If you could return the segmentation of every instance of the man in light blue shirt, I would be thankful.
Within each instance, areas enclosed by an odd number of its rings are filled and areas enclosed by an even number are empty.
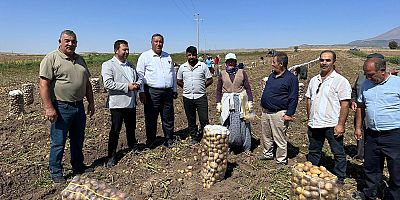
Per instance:
[[[387,165],[390,177],[389,186],[389,191],[384,198],[391,199],[400,199],[400,77],[390,75],[386,71],[386,64],[384,60],[380,58],[370,58],[365,61],[363,69],[367,80],[363,84],[361,88],[361,93],[358,99],[356,120],[355,139],[361,139],[362,135],[362,121],[366,118],[365,122],[366,128],[364,135],[364,139],[366,147],[364,154],[364,168],[366,187],[360,192],[353,193],[357,198],[366,199],[376,199],[378,192],[378,187],[382,179],[385,158],[387,161]]]
[[[140,101],[144,104],[144,108],[147,140],[146,143],[148,147],[153,148],[155,147],[155,141],[157,133],[157,121],[158,115],[161,115],[162,123],[162,128],[164,132],[164,145],[170,147],[173,143],[174,121],[174,116],[173,99],[177,99],[176,86],[176,74],[173,62],[169,54],[163,51],[162,50],[164,42],[164,37],[159,33],[153,35],[151,40],[152,48],[149,50],[142,53],[138,59],[137,66],[137,71],[139,79],[139,82],[141,86],[139,95]]]

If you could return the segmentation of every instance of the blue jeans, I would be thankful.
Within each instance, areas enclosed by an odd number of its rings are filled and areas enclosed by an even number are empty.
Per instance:
[[[378,191],[378,187],[381,182],[383,173],[385,159],[386,159],[388,171],[389,171],[389,189],[388,194],[385,194],[386,199],[400,199],[400,129],[396,129],[385,131],[374,131],[370,129],[366,129],[365,132],[365,150],[364,169],[366,185],[367,186],[363,191],[366,197],[374,199],[377,195]]]
[[[67,137],[67,133],[69,132],[70,144],[71,164],[74,171],[82,169],[84,166],[83,162],[84,158],[82,150],[83,147],[85,126],[86,124],[86,117],[83,102],[81,102],[75,105],[65,103],[57,101],[52,103],[56,111],[58,116],[56,121],[51,124],[50,137],[51,135],[51,143],[49,160],[49,164],[50,172],[52,177],[62,176],[62,160],[66,141]]]
[[[339,180],[343,181],[345,179],[347,163],[346,156],[343,144],[343,136],[339,137],[334,137],[334,127],[322,128],[314,128],[308,127],[309,148],[308,159],[313,165],[319,165],[322,152],[322,148],[324,144],[325,139],[327,139],[334,157],[335,164],[332,172],[337,176]]]

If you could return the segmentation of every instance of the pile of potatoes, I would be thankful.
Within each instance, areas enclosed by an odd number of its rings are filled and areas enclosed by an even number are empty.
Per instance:
[[[328,171],[325,167],[321,166],[320,167],[312,165],[313,164],[308,161],[304,163],[299,163],[293,167],[292,172],[291,187],[291,191],[292,199],[296,200],[317,199],[325,200],[334,199],[338,199],[338,195],[339,189],[336,185],[337,177]]]
[[[22,115],[24,112],[24,103],[23,94],[21,90],[13,90],[9,92],[9,98],[8,96],[9,102],[9,111],[8,116],[10,117],[14,117]]]
[[[34,101],[34,85],[30,83],[26,83],[28,84],[23,84],[22,87],[23,97],[25,106],[26,105],[31,105]]]
[[[75,176],[65,189],[61,193],[62,199],[75,200],[83,200],[92,199],[98,200],[103,199],[124,200],[128,200],[133,199],[127,195],[127,194],[116,189],[112,187],[101,181],[85,177]]]
[[[207,125],[204,129],[204,136],[202,142],[203,146],[201,152],[202,162],[202,166],[203,188],[210,188],[214,183],[223,179],[224,178],[227,167],[228,144],[229,138],[229,131],[226,127],[218,125]]]

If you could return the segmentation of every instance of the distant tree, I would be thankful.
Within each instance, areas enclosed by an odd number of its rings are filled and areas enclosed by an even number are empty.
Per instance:
[[[294,52],[298,52],[299,47],[298,46],[294,46]]]
[[[398,47],[398,45],[396,41],[390,41],[388,45],[389,48],[392,49],[397,49]]]

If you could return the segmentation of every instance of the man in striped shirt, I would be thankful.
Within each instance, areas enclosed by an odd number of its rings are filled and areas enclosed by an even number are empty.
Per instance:
[[[319,62],[320,60],[320,74],[319,74],[311,79],[306,92],[307,102],[308,129],[309,147],[308,160],[314,165],[319,165],[322,152],[322,149],[325,139],[327,139],[334,157],[335,163],[333,170],[333,172],[338,178],[338,184],[343,186],[346,173],[346,157],[343,144],[343,136],[345,132],[345,124],[348,114],[349,104],[351,97],[351,85],[347,79],[335,71],[336,53],[330,50],[321,51]]]

